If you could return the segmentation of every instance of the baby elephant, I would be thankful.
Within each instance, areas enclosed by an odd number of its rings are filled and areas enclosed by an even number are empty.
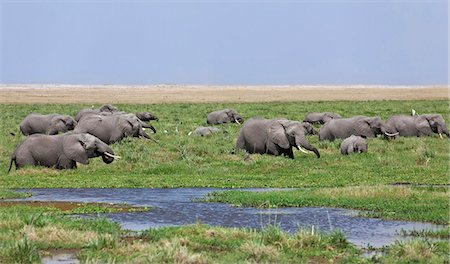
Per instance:
[[[138,112],[140,113],[136,113],[136,116],[141,120],[146,122],[149,121],[154,120],[159,121],[159,118],[154,114],[150,112]]]
[[[224,110],[215,111],[208,114],[207,119],[207,123],[210,124],[216,124],[231,123],[229,122],[241,124],[244,120],[242,117],[236,110],[232,109],[222,109]]]
[[[70,130],[74,129],[77,123],[73,118],[67,115],[55,114],[47,114],[49,115],[36,114],[34,113],[29,115],[24,119],[20,125],[20,130],[23,134],[27,136],[33,134],[45,134],[52,135],[57,134],[60,132],[64,133]]]
[[[53,167],[57,169],[72,169],[77,167],[76,162],[84,164],[89,164],[89,158],[102,157],[103,161],[108,164],[121,157],[115,155],[112,149],[106,144],[94,136],[84,133],[82,134],[70,133],[58,135],[45,135],[39,134],[31,135],[16,148],[12,155],[8,172],[11,170],[13,161],[17,169],[28,165],[35,166],[39,166]]]
[[[220,131],[220,129],[213,127],[198,127],[198,128],[193,131],[194,132],[189,132],[188,136],[189,135],[193,134],[199,135],[203,137],[204,136],[209,136]]]
[[[359,136],[351,135],[351,136],[345,139],[342,143],[340,148],[341,154],[346,155],[348,155],[354,153],[360,153],[367,152],[368,150],[368,146],[367,142],[364,138]]]

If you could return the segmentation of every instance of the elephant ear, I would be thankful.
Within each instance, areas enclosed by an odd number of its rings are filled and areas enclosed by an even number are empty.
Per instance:
[[[71,135],[65,135],[63,138],[63,151],[66,156],[71,160],[73,160],[79,163],[85,164],[89,164],[89,161],[85,147],[87,143],[88,142],[84,142],[80,135],[81,134],[73,134]]]
[[[281,148],[286,149],[290,148],[290,144],[288,139],[286,135],[285,126],[282,121],[283,120],[279,120],[272,122],[272,123],[269,128],[269,139],[270,139],[277,145]]]
[[[133,134],[134,128],[133,123],[126,119],[121,119],[119,125],[120,129],[122,133],[123,134],[127,136],[132,136]]]
[[[416,129],[422,133],[423,134],[427,134],[427,132],[431,131],[430,123],[427,117],[422,115],[420,116],[418,116],[415,123]]]
[[[56,134],[60,131],[65,131],[66,125],[65,121],[64,121],[63,117],[58,116],[51,119],[47,133],[47,134],[52,135]]]

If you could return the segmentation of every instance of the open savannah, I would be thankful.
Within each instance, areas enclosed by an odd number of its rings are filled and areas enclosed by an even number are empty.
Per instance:
[[[100,159],[92,159],[89,165],[79,165],[75,170],[58,170],[40,167],[29,167],[7,173],[12,152],[25,138],[18,130],[19,123],[31,112],[67,114],[73,116],[81,109],[91,107],[92,103],[59,104],[55,103],[0,103],[2,118],[0,145],[0,187],[7,190],[2,192],[1,198],[11,198],[18,194],[9,190],[17,188],[142,188],[209,187],[228,188],[261,187],[275,188],[302,187],[298,190],[260,193],[230,192],[215,194],[206,199],[244,206],[324,206],[350,208],[362,210],[361,216],[448,224],[449,140],[435,135],[430,137],[385,139],[380,137],[369,139],[369,153],[346,156],[340,155],[339,146],[342,141],[320,141],[313,134],[307,138],[321,152],[321,157],[294,151],[295,159],[255,154],[248,156],[242,151],[235,149],[236,139],[241,126],[237,124],[220,125],[221,132],[208,137],[187,135],[197,127],[206,125],[206,115],[213,110],[233,107],[247,119],[254,116],[269,118],[282,117],[301,121],[309,111],[334,111],[345,117],[357,115],[379,116],[384,120],[395,114],[410,114],[412,108],[420,113],[441,113],[449,124],[448,99],[440,98],[431,100],[301,101],[271,101],[267,98],[262,102],[196,102],[182,103],[174,102],[142,104],[114,103],[119,109],[128,112],[151,111],[159,117],[159,122],[151,121],[158,133],[149,135],[158,142],[135,138],[127,138],[111,147],[123,158],[107,165]],[[66,217],[70,212],[60,212],[58,208],[19,205],[0,208],[1,261],[8,262],[18,258],[24,263],[39,262],[42,257],[57,250],[73,250],[82,262],[91,263],[116,262],[175,262],[179,263],[240,262],[332,262],[385,263],[399,262],[445,263],[448,251],[448,241],[429,241],[429,237],[448,237],[448,228],[437,233],[427,232],[408,235],[420,237],[408,242],[398,242],[381,250],[383,254],[372,258],[364,257],[361,250],[350,244],[340,232],[329,234],[303,229],[293,235],[285,233],[275,226],[269,226],[260,231],[206,226],[201,224],[183,227],[152,229],[136,234],[106,220],[75,219]],[[97,212],[110,209],[95,208]]]

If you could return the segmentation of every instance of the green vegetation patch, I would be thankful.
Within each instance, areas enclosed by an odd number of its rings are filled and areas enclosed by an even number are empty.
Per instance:
[[[6,189],[0,189],[0,200],[7,199],[22,198],[31,197],[32,195],[30,193],[20,192],[15,191]]]
[[[105,219],[79,219],[56,213],[44,207],[18,206],[0,207],[0,263],[41,263],[43,257],[59,252],[70,252],[83,263],[308,263],[399,263],[443,263],[447,258],[448,241],[440,242],[425,241],[418,239],[403,243],[398,242],[393,245],[382,249],[383,255],[367,258],[362,255],[363,251],[350,244],[342,233],[338,231],[326,235],[313,229],[303,229],[294,234],[285,233],[277,226],[268,226],[259,231],[253,229],[213,227],[198,223],[190,226],[176,227],[167,227],[146,230],[138,234],[120,228],[120,226]]]
[[[392,115],[401,114],[410,114],[413,107],[420,113],[441,113],[449,124],[448,100],[429,100],[425,101],[298,102],[268,103],[216,103],[144,104],[140,105],[124,104],[117,105],[121,110],[129,112],[152,111],[160,118],[160,122],[152,122],[158,133],[150,135],[160,143],[142,139],[128,138],[112,146],[115,152],[123,158],[108,165],[100,159],[91,159],[89,166],[79,165],[78,169],[61,171],[39,167],[30,167],[7,174],[11,153],[26,137],[19,134],[19,124],[31,111],[44,114],[55,113],[74,115],[81,109],[92,106],[88,104],[0,104],[1,119],[0,126],[0,172],[0,188],[97,188],[186,187],[310,187],[389,184],[398,182],[430,184],[448,184],[449,158],[449,140],[441,139],[437,136],[416,138],[398,138],[394,140],[385,140],[381,138],[368,139],[369,152],[365,154],[346,156],[342,156],[339,151],[340,141],[332,142],[318,142],[318,136],[308,136],[309,141],[319,149],[322,158],[318,159],[312,154],[304,154],[295,150],[295,159],[256,154],[246,159],[243,151],[236,151],[235,145],[241,126],[237,124],[226,124],[217,126],[222,131],[209,137],[189,136],[188,133],[199,126],[206,126],[206,115],[212,111],[225,108],[234,108],[247,119],[256,116],[268,118],[283,117],[294,120],[303,120],[307,113],[313,111],[330,111],[339,113],[345,117],[357,115],[379,116],[385,120]]]
[[[265,207],[291,207],[324,206],[363,210],[361,216],[378,217],[402,220],[431,222],[441,224],[448,224],[449,220],[449,195],[448,188],[432,188],[397,186],[355,186],[353,187],[331,188],[313,188],[284,191],[253,192],[249,191],[234,191],[216,192],[209,195],[205,200],[211,202],[218,202],[229,203],[238,206]]]

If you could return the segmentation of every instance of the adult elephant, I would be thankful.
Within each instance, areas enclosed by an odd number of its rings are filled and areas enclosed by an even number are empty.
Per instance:
[[[241,130],[236,145],[236,149],[243,149],[250,153],[254,153],[276,155],[276,156],[283,155],[293,159],[294,157],[292,146],[306,153],[307,153],[303,148],[315,153],[318,159],[320,155],[319,151],[307,141],[306,136],[308,134],[315,134],[317,133],[309,123],[303,122],[293,121],[286,119],[273,119],[253,118],[245,122]]]
[[[52,114],[44,115],[36,113],[27,115],[20,125],[20,131],[26,136],[34,134],[45,134],[52,135],[57,134],[60,132],[64,133],[70,130],[74,129],[77,123],[73,118],[67,115],[57,114]]]
[[[104,105],[103,105],[98,109],[89,108],[83,109],[78,112],[75,117],[75,120],[78,122],[84,117],[91,115],[94,115],[102,113],[114,113],[119,111],[118,108],[110,104],[106,104]]]
[[[375,137],[380,134],[383,134],[390,137],[397,135],[397,133],[390,132],[382,120],[378,117],[356,116],[355,117],[329,120],[319,131],[319,140],[328,140],[332,141],[338,138],[344,139],[352,135],[359,136],[367,138]]]
[[[346,155],[348,155],[354,153],[361,153],[366,152],[368,151],[368,147],[367,140],[359,136],[351,135],[351,136],[345,139],[341,144],[340,148],[341,154]]]
[[[337,119],[342,118],[342,116],[336,113],[328,112],[318,113],[320,112],[311,112],[310,114],[309,112],[303,121],[306,122],[313,124],[323,124],[332,119]]]
[[[229,123],[231,122],[241,124],[244,120],[243,118],[236,110],[232,109],[222,109],[224,110],[220,110],[209,113],[207,117],[207,123],[210,124],[218,124]]]
[[[435,133],[439,134],[442,139],[442,133],[449,137],[449,130],[446,125],[444,119],[441,114],[424,114],[422,115],[413,115],[415,116],[399,115],[393,116],[386,121],[386,126],[391,130],[399,133],[399,136],[411,137],[416,136],[429,136]]]
[[[104,162],[108,164],[121,157],[115,155],[114,151],[106,144],[97,138],[89,134],[66,133],[58,135],[45,135],[39,134],[31,135],[16,148],[12,155],[10,165],[8,172],[10,171],[14,162],[16,169],[29,165],[32,166],[40,166],[53,167],[57,169],[72,169],[77,167],[76,162],[84,164],[89,164],[89,159],[101,156]]]
[[[120,141],[124,138],[129,136],[136,137],[142,137],[150,139],[150,136],[145,132],[145,128],[149,128],[155,131],[154,127],[139,120],[136,116],[131,114],[132,115],[90,115],[80,120],[74,131],[78,133],[88,133],[97,137],[109,145]]]

